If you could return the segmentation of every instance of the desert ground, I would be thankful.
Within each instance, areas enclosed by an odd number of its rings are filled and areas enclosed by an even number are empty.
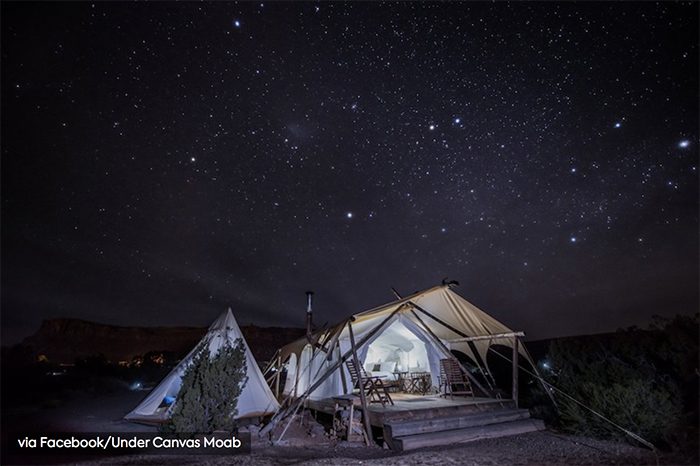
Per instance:
[[[548,430],[509,437],[483,440],[451,446],[398,453],[379,447],[367,447],[361,442],[333,441],[325,435],[323,427],[312,421],[310,416],[304,416],[301,422],[294,421],[281,444],[274,445],[267,439],[254,438],[251,455],[233,456],[134,455],[110,457],[87,461],[53,459],[52,464],[109,465],[242,465],[246,464],[273,465],[451,465],[618,465],[697,464],[697,459],[665,453],[657,454],[649,450],[622,443],[573,436]],[[120,419],[148,392],[142,391],[119,391],[111,394],[76,397],[57,407],[15,408],[5,415],[18,421],[12,427],[20,429],[30,426],[49,431],[102,432],[149,432],[155,428],[127,422]]]

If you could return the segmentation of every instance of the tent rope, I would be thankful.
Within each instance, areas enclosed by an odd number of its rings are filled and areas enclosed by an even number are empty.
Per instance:
[[[537,374],[534,373],[519,364],[518,367],[525,372],[539,380],[544,385],[554,390],[600,418],[604,420],[624,433],[654,451],[658,450],[654,445],[637,434],[621,426],[600,413],[552,384]],[[512,363],[512,361],[505,356],[496,351],[489,348],[494,353],[507,361]]]

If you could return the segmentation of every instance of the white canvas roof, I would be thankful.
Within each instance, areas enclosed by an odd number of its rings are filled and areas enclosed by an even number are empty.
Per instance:
[[[207,333],[200,342],[208,345],[210,355],[215,355],[226,342],[233,344],[236,339],[241,338],[245,349],[248,380],[238,400],[236,418],[255,417],[273,413],[278,410],[279,405],[267,384],[250,350],[230,309],[213,322],[209,328]],[[176,398],[180,389],[182,377],[193,358],[198,344],[149,394],[136,408],[124,417],[128,420],[150,422],[161,422],[167,420],[170,416],[174,403],[169,407],[164,406],[163,402],[166,396]]]

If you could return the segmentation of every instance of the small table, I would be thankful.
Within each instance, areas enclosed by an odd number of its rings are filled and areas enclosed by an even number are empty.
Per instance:
[[[399,391],[408,391],[408,382],[409,382],[407,377],[408,373],[408,371],[394,371],[393,373],[396,377],[397,387]]]
[[[410,391],[424,395],[429,392],[432,384],[431,373],[429,372],[414,372],[410,374]]]

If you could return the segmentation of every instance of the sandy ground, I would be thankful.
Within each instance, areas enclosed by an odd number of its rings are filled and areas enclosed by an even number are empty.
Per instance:
[[[367,448],[360,444],[310,447],[274,447],[254,448],[251,455],[222,457],[214,456],[134,456],[115,458],[80,464],[87,465],[197,465],[201,466],[216,465],[375,465],[475,465],[623,465],[690,464],[694,463],[680,463],[670,458],[661,458],[659,464],[653,452],[622,444],[557,435],[545,431],[495,439],[488,439],[464,444],[399,454],[379,448]]]
[[[578,437],[546,431],[494,439],[487,439],[468,443],[404,453],[397,453],[378,447],[367,448],[362,443],[334,442],[326,438],[316,424],[315,435],[311,438],[304,433],[309,429],[300,426],[290,429],[286,436],[288,446],[272,446],[268,440],[254,440],[251,455],[228,456],[142,455],[120,456],[78,463],[68,462],[63,464],[100,465],[248,465],[443,465],[614,465],[697,464],[697,460],[665,454],[658,457],[651,451],[620,443]],[[23,412],[20,407],[13,413],[34,427],[47,431],[100,432],[154,432],[154,428],[126,422],[120,419],[148,393],[144,392],[122,392],[115,394],[76,399],[56,408]]]

